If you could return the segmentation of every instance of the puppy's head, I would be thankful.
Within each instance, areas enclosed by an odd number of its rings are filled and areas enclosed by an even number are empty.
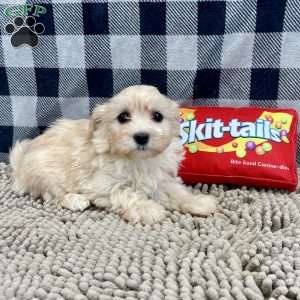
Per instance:
[[[125,156],[132,158],[141,158],[152,157],[164,151],[168,146],[173,138],[179,136],[179,113],[177,104],[162,94],[154,87],[141,85],[142,86],[132,86],[125,89],[114,97],[107,103],[96,107],[92,115],[90,128],[96,148],[100,152],[109,152],[116,155]]]

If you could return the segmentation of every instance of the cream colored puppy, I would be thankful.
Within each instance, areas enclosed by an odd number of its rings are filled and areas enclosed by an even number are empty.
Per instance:
[[[42,197],[46,199],[53,199],[59,205],[74,211],[86,209],[90,204],[103,208],[107,208],[118,213],[125,219],[131,222],[141,222],[145,224],[150,224],[164,220],[166,213],[166,209],[202,216],[206,216],[216,211],[216,200],[210,195],[193,195],[182,183],[177,174],[179,164],[183,157],[183,149],[180,143],[179,136],[178,108],[176,103],[164,96],[154,87],[141,85],[127,88],[113,98],[107,103],[96,107],[90,119],[74,120],[59,120],[43,134],[32,140],[27,140],[17,143],[11,152],[10,157],[13,179],[13,188],[18,194],[29,193],[34,197]]]

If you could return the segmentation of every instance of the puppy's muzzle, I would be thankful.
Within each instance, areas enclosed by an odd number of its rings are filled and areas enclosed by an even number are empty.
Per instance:
[[[139,132],[139,133],[134,134],[133,138],[138,146],[146,146],[148,144],[149,140],[150,137],[148,133],[143,132]]]

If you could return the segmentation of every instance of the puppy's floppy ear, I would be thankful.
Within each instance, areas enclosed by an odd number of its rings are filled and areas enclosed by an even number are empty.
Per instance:
[[[108,106],[110,104],[106,103],[105,104],[101,104],[96,106],[93,111],[90,119],[89,128],[90,135],[92,135],[92,134],[103,121],[104,117],[107,112]]]
[[[92,114],[89,122],[89,126],[88,139],[93,142],[94,149],[95,149],[97,154],[108,152],[110,148],[109,138],[107,130],[107,123],[109,119],[107,118],[107,114],[111,108],[110,107],[110,103],[104,103],[106,104],[99,105],[95,108]]]
[[[179,120],[179,110],[180,106],[179,103],[172,99],[165,96],[165,97],[168,101],[169,110],[168,110],[170,117],[175,118],[177,120]]]

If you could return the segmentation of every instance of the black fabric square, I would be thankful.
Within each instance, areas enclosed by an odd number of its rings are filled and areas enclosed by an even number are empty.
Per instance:
[[[89,96],[94,97],[111,97],[113,93],[113,77],[112,70],[110,69],[87,69],[87,80],[88,84]]]
[[[6,71],[4,67],[0,67],[0,95],[9,95],[9,90],[7,76]]]
[[[286,0],[276,0],[276,3],[272,0],[258,0],[257,3],[257,11],[256,28],[256,32],[281,32],[283,28],[283,24],[286,2]]]
[[[152,85],[158,88],[161,93],[166,94],[167,92],[167,72],[164,70],[141,70],[141,83],[144,84],[148,85]]]
[[[108,4],[106,3],[83,3],[83,11],[84,33],[87,34],[108,34],[109,32],[108,17]]]
[[[1,140],[0,147],[0,152],[9,152],[11,147],[12,147],[13,139],[13,127],[9,126],[0,126],[0,142]]]
[[[219,95],[220,69],[202,69],[197,71],[196,77],[194,83],[194,88],[193,95],[195,99],[200,98],[217,98]]]
[[[155,3],[149,2],[140,2],[140,33],[143,35],[165,35],[166,33],[166,3],[154,2]]]
[[[59,76],[59,69],[51,68],[36,68],[35,70],[36,74],[37,92],[37,96],[44,97],[58,97]]]
[[[251,85],[250,98],[253,99],[260,99],[264,100],[265,99],[272,100],[277,99],[278,90],[279,76],[279,69],[252,69],[251,80]]]
[[[225,28],[226,3],[222,1],[223,2],[198,2],[198,34],[203,35],[224,34]]]
[[[37,18],[36,16],[36,21],[37,23],[41,23],[43,24],[45,29],[43,33],[43,35],[53,35],[55,34],[55,30],[53,12],[53,8],[51,4],[45,4],[43,3],[42,5],[46,10],[45,14],[40,14]]]

